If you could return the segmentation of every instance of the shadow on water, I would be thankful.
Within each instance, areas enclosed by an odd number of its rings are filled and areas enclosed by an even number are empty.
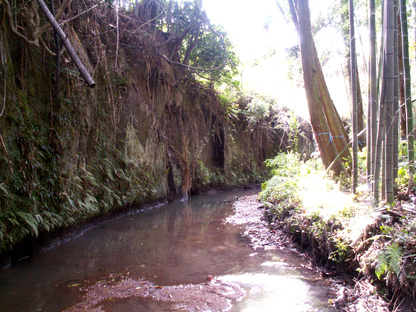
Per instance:
[[[204,283],[209,274],[225,281],[237,284],[247,293],[242,299],[232,303],[231,311],[276,311],[277,305],[280,311],[332,311],[328,304],[329,290],[327,286],[311,282],[299,268],[302,263],[292,254],[273,250],[253,249],[248,238],[241,236],[242,228],[223,222],[233,211],[233,202],[235,197],[254,193],[254,190],[210,194],[192,197],[188,202],[178,201],[149,210],[127,215],[93,229],[77,239],[20,262],[8,270],[0,273],[0,311],[61,311],[80,302],[84,292],[79,290],[96,284],[100,280],[122,275],[137,280],[143,279],[155,285],[169,286]],[[102,302],[106,311],[180,311],[174,305],[145,298],[130,297]]]

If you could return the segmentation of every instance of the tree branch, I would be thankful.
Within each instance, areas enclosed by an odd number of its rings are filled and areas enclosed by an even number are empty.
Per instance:
[[[72,0],[64,0],[58,11],[54,17],[56,21],[58,21],[64,12],[69,6],[70,5]],[[52,27],[52,25],[48,23],[39,28],[39,36]]]
[[[213,81],[214,82],[218,81],[218,77],[216,78],[210,78],[202,75],[195,71],[190,72],[194,74],[195,74],[200,77],[209,81]]]
[[[114,67],[116,68],[118,67],[118,63],[119,45],[120,32],[119,29],[119,0],[115,0],[116,21],[116,47],[115,62]]]
[[[67,20],[61,22],[61,24],[65,24],[70,22],[76,19],[82,15],[87,13],[97,7],[105,2],[107,0],[101,0],[100,2],[94,5],[88,9],[82,12],[75,16],[70,18]],[[55,17],[56,19],[56,16]]]
[[[198,28],[196,31],[196,33],[194,33],[190,41],[192,41],[188,44],[188,48],[185,54],[185,55],[184,59],[182,63],[188,65],[189,59],[191,55],[191,52],[195,47],[198,43],[199,42],[198,37],[200,33],[200,29]]]
[[[291,14],[292,20],[295,26],[297,32],[299,32],[299,28],[298,21],[297,13],[294,1],[296,0],[288,0],[289,5]]]
[[[7,81],[6,77],[7,78],[5,74],[4,81],[4,91],[3,106],[0,114],[0,118],[3,114],[5,109],[6,101],[6,89],[7,91],[6,84],[6,79]]]
[[[288,24],[289,24],[287,19],[285,15],[285,13],[281,6],[279,2],[279,0],[275,0],[276,4],[278,7],[287,25]]]
[[[143,24],[138,27],[137,29],[132,32],[132,33],[136,33],[139,29],[152,22],[159,18],[159,17],[165,12],[166,8],[162,8],[164,9],[155,17],[154,18],[147,21]]]
[[[172,61],[163,54],[161,52],[157,52],[157,55],[161,56],[164,59],[170,64],[182,66],[189,69],[197,71],[202,71],[209,72],[218,70],[223,68],[225,65],[227,59],[224,60],[222,64],[216,67],[209,69],[200,68],[191,66],[181,63]]]
[[[32,33],[33,38],[32,40],[27,37],[18,30],[13,21],[13,16],[12,16],[10,4],[8,0],[2,0],[6,8],[6,13],[12,32],[29,44],[35,46],[40,47],[39,43],[39,39],[42,34],[46,31],[52,27],[51,24],[47,23],[43,26],[39,26],[39,16],[37,12],[37,7],[32,7],[33,12],[34,16],[27,21],[34,29]],[[62,15],[67,8],[70,4],[72,0],[64,0],[57,13],[55,16],[55,20],[59,20]],[[47,52],[52,55],[56,55],[50,49],[46,48]],[[44,48],[47,46],[41,43]]]
[[[43,0],[37,0],[40,6],[46,17],[61,39],[67,50],[74,62],[84,79],[91,88],[95,87],[95,83],[91,76],[79,58],[67,37],[51,13],[46,5]]]
[[[13,175],[13,172],[12,163],[9,155],[3,139],[1,133],[0,134],[0,141],[3,148],[5,152],[6,156],[8,160],[10,170]]]
[[[40,43],[43,48],[44,48],[47,53],[54,57],[57,55],[56,53],[52,51],[49,47],[47,47],[43,39],[41,38],[43,37],[38,38],[40,39]]]
[[[9,1],[8,0],[4,0],[4,4],[6,8],[6,12],[12,32],[29,44],[32,45],[39,47],[38,37],[33,40],[28,39],[26,36],[19,32],[14,24],[12,15]]]
[[[12,174],[13,172],[12,163],[9,155],[7,151],[7,149],[3,140],[1,133],[0,134],[0,141],[5,153],[8,160],[9,165],[11,172]],[[4,93],[3,106],[0,114],[0,118],[3,114],[5,109],[6,101],[6,93],[7,89],[6,86],[6,82],[7,78],[5,74],[4,81]]]
[[[192,21],[182,33],[181,35],[176,36],[172,36],[170,37],[159,45],[159,48],[167,45],[171,43],[174,43],[174,45],[180,45],[187,34],[196,26],[201,22]]]

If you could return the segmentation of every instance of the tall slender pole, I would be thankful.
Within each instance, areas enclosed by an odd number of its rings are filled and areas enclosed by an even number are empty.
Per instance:
[[[73,47],[67,37],[50,11],[43,0],[37,0],[40,7],[48,20],[61,39],[67,50],[84,79],[91,88],[95,88],[95,83],[93,79],[89,73],[76,53]]]
[[[351,89],[352,97],[351,95],[352,103],[352,124],[353,136],[352,140],[353,152],[353,180],[352,189],[353,193],[356,193],[358,182],[358,138],[357,134],[358,130],[357,99],[357,88],[356,65],[356,56],[354,24],[354,9],[353,0],[349,0],[349,12],[350,34],[350,52],[351,74]]]
[[[398,44],[398,11],[397,0],[395,0],[394,3],[394,40],[393,38],[394,44],[394,85],[393,108],[393,183],[394,191],[397,187],[396,181],[398,176],[398,172],[399,138],[399,116],[400,112],[399,105],[399,83]]]
[[[378,105],[377,80],[377,70],[376,47],[376,34],[375,11],[375,0],[369,0],[369,26],[370,34],[369,38],[370,44],[369,71],[369,90],[368,94],[369,118],[368,129],[367,134],[369,137],[367,148],[368,148],[368,158],[370,159],[367,170],[368,174],[368,182],[373,184],[374,180],[375,156],[376,151],[377,131]]]
[[[385,157],[386,161],[385,166],[385,175],[386,183],[385,187],[386,197],[386,201],[389,205],[394,202],[394,190],[393,165],[394,123],[394,23],[394,0],[386,0],[385,4],[386,6],[386,20],[385,24],[386,30],[386,35],[385,39],[386,43],[385,47],[386,55],[386,71],[385,75],[386,87],[385,100],[386,114],[385,150]]]
[[[414,158],[414,146],[413,123],[413,117],[411,95],[411,79],[410,68],[409,51],[408,28],[407,19],[406,0],[400,0],[400,16],[402,36],[402,46],[403,66],[405,90],[406,119],[407,143],[408,151],[409,173],[409,180],[408,191],[413,187],[413,177],[415,172],[414,165],[412,162]],[[415,3],[416,6],[416,0]]]

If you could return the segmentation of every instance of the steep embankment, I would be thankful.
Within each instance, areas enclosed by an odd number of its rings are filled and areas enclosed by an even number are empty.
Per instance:
[[[7,19],[3,17],[0,35],[1,84],[0,97],[5,108],[0,118],[1,131],[0,164],[0,258],[26,237],[34,236],[78,224],[97,215],[105,214],[129,205],[166,197],[185,196],[201,188],[222,184],[246,184],[261,180],[264,160],[274,155],[288,141],[283,130],[249,126],[243,115],[236,117],[229,113],[229,106],[219,99],[215,91],[198,83],[181,67],[170,64],[157,55],[155,48],[168,34],[156,30],[152,35],[143,28],[135,32],[138,21],[131,22],[132,17],[120,18],[120,37],[117,45],[114,15],[106,14],[106,8],[89,12],[64,25],[64,30],[88,71],[93,74],[96,85],[94,89],[87,88],[66,52],[61,55],[59,93],[57,87],[55,58],[46,53],[44,49],[30,45],[12,32]],[[67,19],[78,11],[74,8],[68,12]],[[53,42],[52,32],[45,38]]]

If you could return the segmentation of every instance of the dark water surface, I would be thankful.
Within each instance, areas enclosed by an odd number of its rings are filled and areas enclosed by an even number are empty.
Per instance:
[[[217,276],[223,280],[239,284],[247,293],[239,302],[232,302],[233,306],[230,311],[325,311],[333,311],[327,302],[331,295],[328,287],[309,278],[300,268],[305,265],[291,253],[273,250],[253,249],[248,238],[241,236],[242,229],[236,226],[224,223],[224,219],[234,212],[232,206],[235,196],[241,196],[256,192],[252,191],[237,191],[192,197],[188,202],[175,202],[145,211],[129,214],[95,228],[74,240],[28,259],[23,260],[0,274],[0,311],[61,311],[79,302],[82,294],[78,289],[84,285],[92,285],[102,279],[123,274],[135,279],[142,278],[158,285],[202,284],[208,275]],[[173,307],[163,303],[154,302],[149,299],[130,298],[111,302],[105,305],[106,311],[173,311]]]

